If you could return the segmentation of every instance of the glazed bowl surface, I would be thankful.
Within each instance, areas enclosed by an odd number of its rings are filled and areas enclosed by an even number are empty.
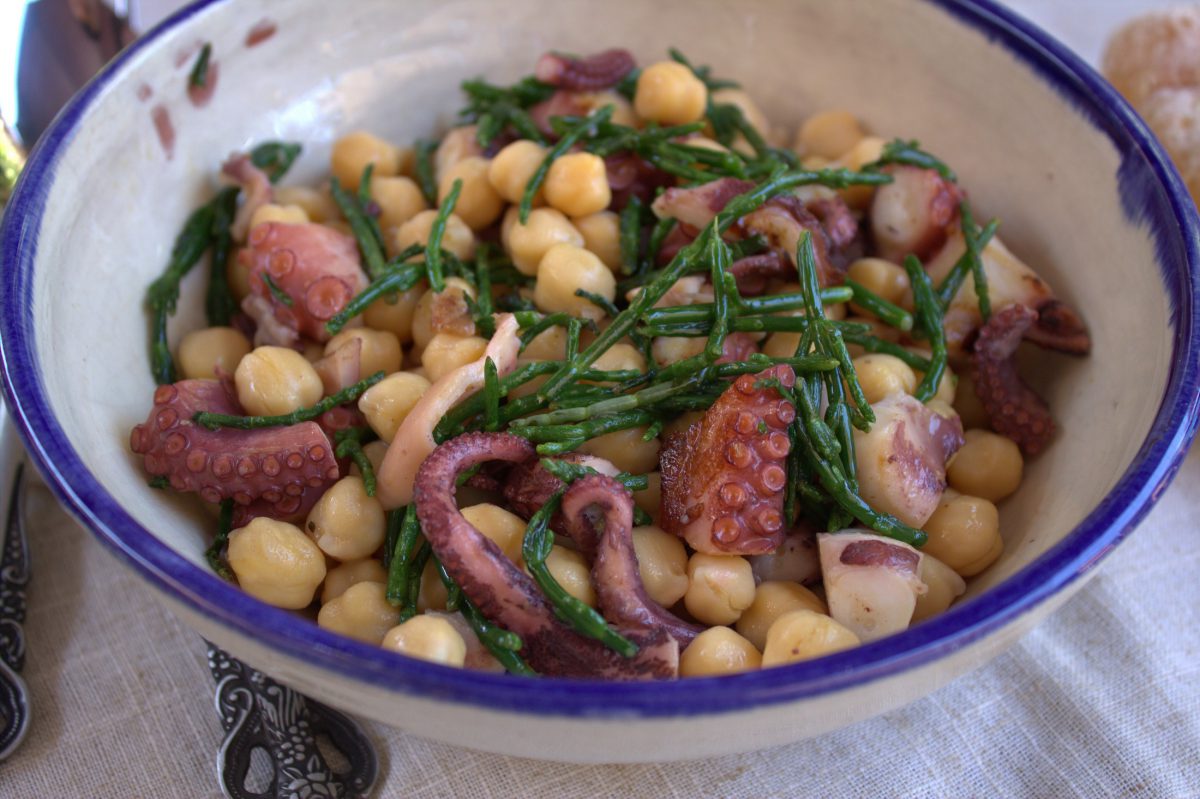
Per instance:
[[[31,453],[66,506],[195,630],[234,655],[321,700],[434,739],[505,753],[571,761],[640,761],[690,758],[758,748],[820,734],[913,700],[990,659],[1079,588],[1098,562],[1131,531],[1172,477],[1197,422],[1197,267],[1200,250],[1196,213],[1177,176],[1141,122],[1095,73],[1046,35],[990,2],[883,0],[580,2],[456,0],[430,1],[207,0],[188,7],[136,42],[72,101],[34,151],[0,230],[0,329],[6,397]],[[153,388],[146,355],[145,287],[163,267],[180,223],[213,190],[216,168],[230,152],[270,138],[303,141],[305,150],[289,181],[314,181],[326,171],[332,140],[361,128],[403,143],[448,127],[459,104],[458,82],[480,74],[504,83],[529,72],[537,55],[550,48],[579,53],[624,45],[646,65],[674,46],[744,84],[776,124],[792,127],[813,111],[847,107],[879,135],[915,138],[956,168],[981,216],[999,216],[1006,244],[1037,269],[1090,323],[1095,351],[1086,360],[1047,355],[1034,375],[1063,429],[1048,452],[1027,464],[1027,480],[1001,510],[1005,553],[949,612],[896,636],[816,661],[743,675],[646,685],[524,678],[460,671],[416,661],[332,634],[289,612],[266,606],[211,574],[202,555],[215,523],[190,497],[172,498],[150,488],[128,445],[130,428],[145,418]],[[184,92],[192,53],[209,40],[220,75],[211,103],[194,107]],[[203,268],[187,278],[171,340],[202,324]]]

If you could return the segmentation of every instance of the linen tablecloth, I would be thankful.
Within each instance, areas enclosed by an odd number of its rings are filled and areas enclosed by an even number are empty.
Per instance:
[[[576,766],[482,754],[430,742],[373,723],[365,725],[382,753],[382,797],[795,797],[957,796],[1004,797],[1200,797],[1200,558],[1195,521],[1200,517],[1200,455],[1199,450],[1189,456],[1176,482],[1136,533],[1105,561],[1087,588],[1003,656],[912,705],[815,740],[756,753],[665,765]],[[24,748],[0,768],[0,797],[94,797],[185,798],[217,796],[214,753],[221,738],[202,641],[159,606],[152,593],[64,514],[44,488],[31,495],[29,523],[34,574],[29,596],[27,678],[35,714]],[[1095,62],[1103,39],[1119,20],[1161,2],[1012,3]]]

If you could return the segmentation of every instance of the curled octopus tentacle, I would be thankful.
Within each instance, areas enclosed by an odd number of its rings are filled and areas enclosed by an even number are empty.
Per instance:
[[[447,571],[486,618],[522,637],[521,653],[535,670],[553,676],[619,679],[673,678],[677,673],[679,644],[663,631],[628,635],[640,647],[636,655],[627,659],[593,639],[578,634],[558,618],[531,578],[513,564],[494,543],[487,539],[463,517],[454,500],[457,476],[478,464],[494,460],[520,463],[535,458],[534,445],[519,437],[502,433],[466,433],[439,446],[422,464],[415,480],[414,499],[424,534]]]
[[[202,411],[239,415],[242,410],[223,384],[214,380],[187,380],[157,387],[148,420],[134,427],[129,440],[133,452],[143,456],[144,469],[151,475],[166,477],[174,491],[199,493],[205,501],[215,504],[230,498],[236,503],[235,523],[245,523],[256,516],[287,517],[307,512],[340,474],[329,439],[316,422],[305,422],[287,427],[253,430],[225,428],[210,430],[191,421],[195,413]]]
[[[577,58],[549,52],[541,56],[535,65],[534,76],[540,81],[562,89],[577,91],[593,91],[608,88],[616,84],[636,67],[636,61],[626,49],[614,48],[582,58]]]
[[[1014,304],[995,312],[981,329],[975,342],[972,362],[975,390],[995,430],[1015,441],[1026,455],[1034,455],[1043,450],[1055,433],[1055,425],[1047,405],[1021,378],[1017,371],[1015,356],[1021,340],[1038,319],[1038,312],[1023,305]]]
[[[774,552],[784,539],[783,499],[786,482],[785,461],[791,446],[786,429],[795,417],[794,406],[773,387],[756,388],[757,381],[773,377],[789,388],[796,380],[791,368],[779,364],[755,375],[741,375],[686,433],[670,438],[660,457],[662,480],[662,517],[664,529],[685,539],[695,550],[708,553],[754,555]]]
[[[701,628],[683,621],[653,601],[646,593],[641,577],[632,538],[633,498],[626,488],[611,478],[603,475],[589,475],[574,482],[563,496],[562,509],[567,531],[586,560],[592,564],[592,575],[598,604],[605,618],[618,629],[650,632],[664,630],[684,648],[699,634]],[[603,522],[599,532],[588,513],[598,507]]]

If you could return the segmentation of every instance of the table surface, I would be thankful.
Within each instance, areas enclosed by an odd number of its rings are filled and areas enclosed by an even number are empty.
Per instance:
[[[619,766],[574,766],[476,753],[428,741],[375,724],[365,725],[382,752],[381,796],[552,797],[997,796],[1200,796],[1200,633],[1200,555],[1195,544],[1194,521],[1200,508],[1200,455],[1192,452],[1173,486],[1140,529],[1105,562],[1084,590],[1005,654],[913,705],[814,740],[756,753],[675,764]],[[34,488],[29,522],[35,575],[29,597],[27,678],[36,715],[23,749],[0,769],[0,794],[15,797],[216,797],[214,752],[222,736],[201,640],[166,612],[147,589],[58,508],[46,489]],[[1163,3],[1132,0],[1010,3],[1095,62],[1106,36],[1123,18]],[[150,17],[171,0],[156,0],[146,12]]]

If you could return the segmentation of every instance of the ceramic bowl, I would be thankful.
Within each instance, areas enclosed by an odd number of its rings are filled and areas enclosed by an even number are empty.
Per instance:
[[[1093,71],[1048,36],[993,4],[894,0],[699,2],[426,1],[212,0],[194,4],[136,42],[71,102],[32,155],[3,225],[2,332],[5,391],[30,451],[67,507],[196,631],[238,657],[321,700],[428,737],[491,751],[572,761],[640,761],[699,757],[771,745],[819,734],[912,701],[994,656],[1077,590],[1098,563],[1139,522],[1172,475],[1197,419],[1197,218],[1184,187],[1141,121]],[[950,611],[905,633],[816,661],[744,675],[649,685],[518,678],[427,665],[332,634],[297,616],[265,605],[211,575],[201,556],[215,523],[195,506],[152,489],[127,446],[130,427],[145,418],[153,388],[147,364],[143,290],[165,263],[174,236],[187,212],[212,191],[216,168],[230,152],[268,138],[301,140],[306,150],[291,179],[314,180],[325,171],[332,139],[360,127],[406,142],[452,122],[459,80],[481,74],[506,82],[530,71],[536,55],[550,48],[586,52],[626,45],[645,63],[660,59],[671,44],[745,84],[776,124],[791,126],[814,110],[848,107],[880,135],[914,137],[956,167],[981,215],[1001,217],[1005,240],[1091,322],[1095,353],[1085,360],[1051,356],[1044,391],[1063,429],[1058,442],[1029,466],[1021,491],[1003,506],[1004,555]],[[220,78],[210,104],[194,108],[184,92],[192,52],[211,40]],[[172,336],[200,323],[203,269],[187,280]],[[250,47],[253,31],[274,33]]]

